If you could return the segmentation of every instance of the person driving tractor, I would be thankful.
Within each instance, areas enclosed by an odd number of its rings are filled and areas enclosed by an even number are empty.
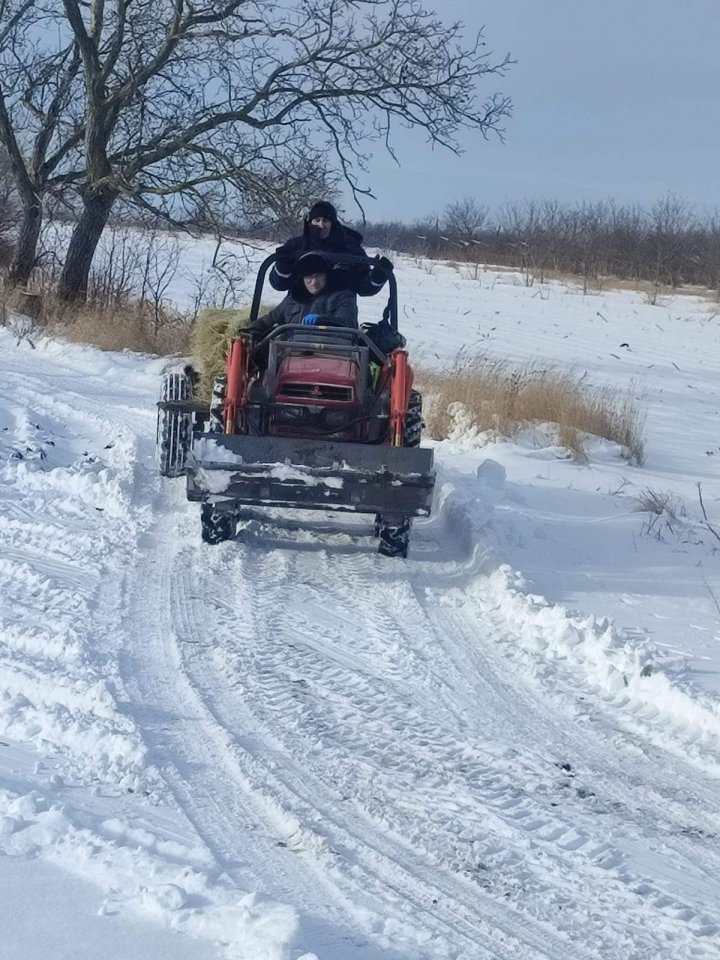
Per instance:
[[[286,324],[325,325],[354,328],[358,328],[358,311],[354,293],[350,290],[340,286],[342,276],[333,270],[325,257],[317,253],[307,253],[298,260],[292,272],[290,290],[281,303],[249,326],[248,330],[256,342],[267,336],[275,327]]]

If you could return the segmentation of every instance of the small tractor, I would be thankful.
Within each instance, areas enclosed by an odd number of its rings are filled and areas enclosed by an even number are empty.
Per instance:
[[[413,518],[430,516],[435,478],[432,450],[421,448],[422,398],[413,387],[413,374],[397,323],[397,288],[394,273],[388,273],[389,298],[380,322],[357,329],[289,324],[277,327],[259,343],[242,332],[232,343],[227,360],[227,373],[214,381],[209,407],[193,396],[196,378],[191,368],[165,374],[158,408],[156,459],[162,477],[187,476],[187,499],[201,502],[201,538],[211,545],[234,538],[245,506],[372,514],[380,555],[406,558]],[[272,254],[259,267],[248,325],[258,317],[265,275],[276,257]],[[259,355],[267,358],[266,370],[255,362]]]

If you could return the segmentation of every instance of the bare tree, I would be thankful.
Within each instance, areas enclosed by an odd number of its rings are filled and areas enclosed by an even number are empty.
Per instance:
[[[78,48],[61,14],[61,9],[56,0],[0,0],[0,142],[5,150],[22,214],[8,279],[11,284],[26,282],[34,265],[42,221],[44,199],[48,191],[64,183],[69,176],[77,176],[83,165],[78,149],[82,142],[83,126],[81,61]]]
[[[699,281],[715,291],[717,299],[720,300],[720,213],[716,211],[710,217],[705,230],[705,236],[700,235],[698,244],[699,248],[695,258],[699,268]]]
[[[478,240],[486,223],[489,211],[487,206],[471,197],[466,197],[448,205],[445,209],[443,217],[443,229],[458,241],[469,244],[473,241]]]
[[[203,0],[194,6],[185,0],[61,0],[64,13],[81,58],[85,92],[84,171],[74,178],[82,198],[83,209],[72,236],[60,284],[60,294],[69,299],[83,294],[95,247],[117,197],[124,196],[177,223],[210,182],[253,204],[278,205],[305,165],[332,155],[358,200],[366,193],[357,180],[364,144],[371,137],[381,137],[391,151],[391,127],[396,120],[425,129],[431,142],[457,150],[455,135],[460,127],[497,132],[509,111],[509,99],[495,94],[478,104],[477,84],[487,74],[502,74],[510,60],[492,61],[481,39],[463,48],[461,24],[445,25],[416,0],[294,0],[282,6],[265,0]]]
[[[680,284],[686,271],[687,259],[687,240],[692,224],[692,210],[687,201],[672,194],[668,195],[655,202],[650,212],[650,222],[651,226],[650,245],[655,266],[655,275],[654,280],[656,293],[663,279],[674,288]]]
[[[531,286],[536,282],[545,283],[549,271],[560,269],[564,256],[567,251],[565,211],[557,199],[539,201],[530,199],[506,205],[501,214],[500,229],[511,237],[511,246],[519,256],[526,286]]]
[[[582,277],[584,294],[588,292],[591,285],[599,287],[603,270],[606,270],[607,252],[608,224],[610,220],[610,203],[603,201],[592,203],[582,203],[561,209],[558,224],[560,236],[555,245],[556,256],[555,269],[566,270]]]
[[[0,266],[6,265],[9,261],[12,254],[12,236],[18,219],[17,198],[9,162],[6,154],[0,147]]]

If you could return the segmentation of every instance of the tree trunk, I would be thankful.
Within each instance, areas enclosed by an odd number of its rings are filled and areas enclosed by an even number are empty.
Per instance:
[[[65,259],[58,288],[58,296],[63,300],[69,301],[82,299],[86,297],[90,269],[95,252],[109,215],[118,194],[113,191],[104,190],[95,192],[88,191],[83,198],[83,211],[73,231]]]
[[[42,222],[42,203],[37,197],[33,197],[31,202],[24,204],[23,216],[19,235],[17,240],[7,278],[8,285],[12,287],[26,285],[36,262],[37,248]]]

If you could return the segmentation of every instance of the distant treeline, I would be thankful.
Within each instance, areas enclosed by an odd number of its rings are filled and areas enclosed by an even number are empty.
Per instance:
[[[528,284],[558,273],[579,276],[587,288],[601,285],[605,278],[650,282],[658,288],[696,285],[720,292],[720,213],[698,215],[687,201],[670,194],[648,208],[608,201],[573,204],[532,200],[509,203],[493,213],[484,205],[470,198],[450,204],[440,216],[427,217],[410,223],[387,221],[349,224],[363,233],[365,246],[422,257],[511,267],[520,270]],[[280,242],[288,236],[288,224],[278,226],[238,225],[238,232]]]
[[[520,270],[527,285],[559,274],[578,276],[586,289],[600,287],[607,278],[649,283],[657,291],[665,287],[696,286],[720,293],[720,212],[700,214],[685,200],[670,194],[648,207],[611,201],[569,204],[556,201],[528,200],[508,203],[495,211],[470,197],[448,205],[442,214],[409,222],[395,221],[344,222],[362,232],[366,247],[418,257],[460,261],[479,266],[488,264]],[[301,219],[291,215],[281,220],[226,220],[221,229],[224,236],[246,237],[280,243],[302,229]],[[0,180],[0,265],[8,260],[17,223],[12,195]],[[162,225],[129,216],[127,210],[115,218],[120,223],[162,229]],[[211,233],[219,227],[199,216],[186,222],[187,226]]]

